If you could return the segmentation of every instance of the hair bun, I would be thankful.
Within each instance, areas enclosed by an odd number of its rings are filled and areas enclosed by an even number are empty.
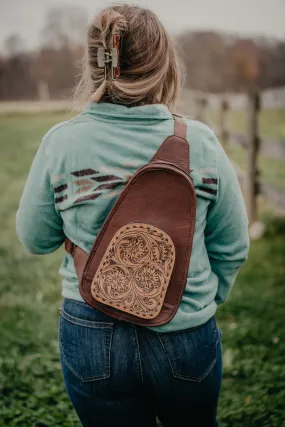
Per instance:
[[[107,48],[111,40],[111,36],[115,33],[119,32],[122,33],[126,32],[128,25],[128,23],[125,17],[114,9],[111,8],[104,11],[100,16],[99,22],[95,22],[101,31],[101,35],[103,43]]]

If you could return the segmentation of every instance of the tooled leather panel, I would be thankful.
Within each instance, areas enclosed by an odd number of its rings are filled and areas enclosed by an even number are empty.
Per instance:
[[[154,319],[161,310],[174,265],[175,257],[175,247],[170,237],[161,230],[148,224],[138,223],[129,223],[118,230],[112,239],[101,261],[91,286],[91,294],[96,300],[125,312],[147,319]]]
[[[84,270],[83,278],[80,284],[80,293],[87,303],[111,316],[145,326],[157,326],[166,323],[172,319],[178,308],[186,283],[195,224],[196,202],[195,190],[191,178],[185,174],[180,174],[172,170],[168,170],[163,166],[149,164],[143,168],[136,174],[131,179],[120,196],[98,235],[90,254]],[[155,319],[141,319],[129,313],[121,312],[112,307],[103,304],[93,298],[90,291],[92,281],[104,254],[113,236],[118,229],[129,222],[141,222],[142,217],[146,222],[164,230],[173,240],[176,250],[176,260],[171,279],[165,298],[162,310]],[[132,203],[135,198],[136,203]]]

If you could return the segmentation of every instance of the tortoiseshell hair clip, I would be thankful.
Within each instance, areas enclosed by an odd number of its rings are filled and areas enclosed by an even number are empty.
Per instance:
[[[117,80],[120,76],[120,53],[121,35],[117,33],[113,35],[113,46],[110,50],[103,48],[98,48],[97,54],[98,66],[98,67],[103,68],[104,66],[105,70],[105,74],[104,78],[106,79],[107,75],[107,64],[111,62],[112,70],[112,80]]]

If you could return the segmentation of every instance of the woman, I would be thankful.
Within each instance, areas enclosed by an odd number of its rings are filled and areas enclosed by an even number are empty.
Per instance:
[[[152,329],[116,320],[87,305],[80,295],[78,281],[72,256],[67,254],[61,266],[63,304],[60,321],[60,344],[62,368],[67,391],[83,426],[150,427],[156,425],[156,416],[164,426],[217,426],[216,413],[222,376],[221,333],[216,324],[215,313],[218,305],[226,300],[239,269],[246,259],[249,247],[246,212],[238,183],[231,164],[213,133],[208,127],[192,119],[184,118],[187,125],[187,137],[191,154],[191,175],[195,187],[197,202],[196,223],[191,260],[186,287],[177,314],[169,323]],[[166,137],[173,134],[174,122],[172,114],[179,94],[180,74],[175,47],[157,17],[148,10],[127,5],[109,7],[99,13],[89,27],[84,72],[77,91],[77,97],[89,103],[80,115],[51,129],[44,138],[33,163],[21,200],[17,218],[17,230],[20,240],[31,253],[42,254],[53,252],[61,246],[66,236],[83,250],[89,252],[100,229],[130,175],[150,160]],[[110,49],[114,34],[120,34],[121,40],[118,64],[108,62],[105,57],[98,59],[98,48]]]

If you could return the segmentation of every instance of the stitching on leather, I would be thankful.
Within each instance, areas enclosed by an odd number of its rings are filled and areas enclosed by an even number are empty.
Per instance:
[[[185,251],[185,255],[183,265],[184,263],[183,273],[182,277],[183,277],[180,282],[179,289],[181,288],[182,283],[185,279],[185,273],[188,273],[188,267],[186,271],[185,265],[187,262],[187,257],[188,259],[187,253],[189,256],[189,250],[190,252],[192,247],[193,241],[193,239],[192,240],[187,247],[187,251]],[[189,229],[188,237],[188,241],[192,231],[193,230],[193,238],[194,236],[194,232],[196,231],[192,229],[194,228],[193,223],[195,224],[196,216],[196,198],[194,203],[195,207],[195,211],[194,213],[193,203],[191,206],[191,215],[192,219],[194,214],[194,221],[191,221]],[[178,300],[180,295],[181,290],[177,295],[177,298],[175,302],[176,304]],[[191,260],[190,258],[189,265],[190,265]]]
[[[185,255],[183,263],[184,267],[183,266],[183,271],[182,278],[179,285],[177,295],[176,293],[175,305],[177,304],[180,297],[180,295],[182,291],[181,287],[183,282],[185,281],[185,273],[188,272],[189,266],[186,271],[185,265],[187,262],[188,257],[187,254],[189,255],[189,251],[191,251],[193,241],[187,246],[187,250],[185,251]],[[193,238],[194,236],[195,229],[196,213],[196,197],[195,199],[195,203],[191,205],[191,216],[192,218],[194,214],[195,221],[190,222],[188,237],[188,241],[191,234],[191,233],[193,229]],[[178,136],[173,135],[173,136],[183,140],[187,142],[187,153],[189,161],[189,171],[191,170],[190,146],[190,145],[186,138],[177,137]],[[185,121],[183,120],[184,123],[186,128],[186,137],[187,135],[187,125]],[[159,149],[157,153],[156,153],[152,160],[156,158],[154,157],[159,153],[160,149]],[[169,137],[164,141],[164,142],[161,147],[165,144]],[[189,172],[189,176],[192,179]],[[189,264],[190,266],[191,258],[190,260]],[[194,210],[194,205],[195,207],[195,213]],[[194,192],[195,192],[195,188],[194,187]],[[194,182],[193,185],[194,186]]]
[[[187,251],[185,251],[184,265],[182,278],[178,289],[180,289],[182,284],[185,280],[185,276],[188,272],[191,260],[191,256],[189,262],[189,264],[186,272],[186,268],[185,265],[187,262],[187,257],[188,259],[187,253],[189,256],[189,251],[192,252],[192,247],[194,236],[195,231],[196,213],[196,194],[194,185],[193,181],[194,193],[195,193],[194,204],[192,202],[191,207],[191,217],[192,219],[194,215],[194,221],[190,222],[190,224],[188,236],[188,241],[191,234],[193,234],[193,238],[191,242],[189,244],[187,248]],[[183,139],[187,142],[187,152],[189,160],[189,169],[191,172],[191,162],[190,145],[187,139]],[[177,298],[175,302],[177,304],[179,298],[182,291],[181,289],[180,291],[177,295]],[[186,128],[186,138],[187,136],[187,125],[185,121],[183,120],[185,124]],[[194,210],[195,207],[195,212]],[[184,293],[184,288],[183,291]]]
[[[196,194],[194,185],[193,181],[194,193],[195,193],[194,204],[192,202],[191,207],[191,217],[192,219],[194,214],[194,221],[190,222],[188,237],[188,241],[191,234],[193,234],[193,238],[192,240],[189,244],[187,248],[187,251],[185,251],[185,256],[183,264],[184,264],[183,273],[179,288],[180,289],[182,284],[185,280],[185,273],[188,273],[189,268],[191,260],[191,256],[189,262],[189,264],[186,272],[186,268],[185,265],[187,262],[187,253],[189,256],[189,251],[191,252],[194,236],[195,229],[196,215]],[[185,141],[187,142],[187,152],[189,160],[189,170],[191,170],[191,162],[190,145],[186,138],[185,137]],[[177,304],[178,300],[180,296],[181,290],[180,291],[177,295],[177,298],[175,302]],[[185,121],[183,120],[185,124],[186,128],[186,137],[187,135],[187,125]],[[195,207],[195,212],[194,210]]]

